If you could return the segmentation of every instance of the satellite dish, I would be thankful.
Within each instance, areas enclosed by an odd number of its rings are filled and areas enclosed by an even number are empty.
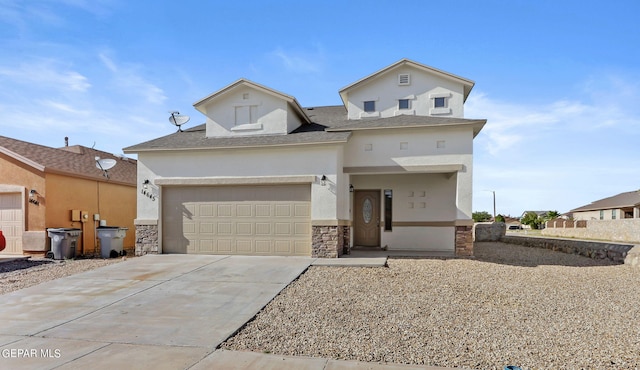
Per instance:
[[[108,173],[107,171],[112,168],[118,163],[115,159],[108,158],[102,159],[96,155],[95,159],[97,168],[103,171],[103,175],[108,178],[109,178]]]
[[[190,117],[186,115],[180,115],[178,111],[174,111],[170,112],[171,116],[169,117],[169,121],[173,124],[178,127],[178,132],[182,132],[181,126],[186,123],[190,120]]]

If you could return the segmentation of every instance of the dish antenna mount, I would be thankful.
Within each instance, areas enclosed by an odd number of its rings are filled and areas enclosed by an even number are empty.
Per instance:
[[[181,126],[186,123],[190,120],[190,117],[186,115],[182,115],[177,111],[170,111],[171,116],[169,117],[169,121],[173,124],[178,127],[178,132],[182,132]]]
[[[97,168],[103,171],[103,174],[108,180],[109,178],[108,170],[114,167],[117,163],[118,162],[114,159],[108,158],[102,159],[98,156],[96,156],[95,159]]]

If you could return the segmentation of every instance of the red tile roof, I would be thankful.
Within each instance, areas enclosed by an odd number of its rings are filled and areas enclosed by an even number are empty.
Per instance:
[[[0,136],[0,153],[14,158],[30,166],[45,172],[59,173],[76,177],[92,178],[98,180],[136,185],[137,176],[137,163],[135,159],[119,157],[109,153],[78,145],[59,148],[53,148]],[[95,157],[116,159],[117,163],[113,168],[108,171],[109,178],[104,177],[102,171],[96,167]]]

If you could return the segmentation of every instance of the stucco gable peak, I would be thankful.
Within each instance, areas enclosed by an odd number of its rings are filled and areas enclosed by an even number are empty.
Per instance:
[[[463,99],[466,100],[475,83],[474,81],[430,66],[416,62],[406,58],[404,58],[394,63],[356,81],[338,90],[344,105],[347,106],[347,96],[349,91],[367,82],[387,74],[400,67],[407,66],[413,67],[426,73],[433,74],[440,77],[457,82],[464,86],[464,94]]]
[[[221,97],[241,87],[247,87],[272,96],[285,101],[293,108],[295,112],[301,116],[305,122],[311,122],[295,97],[260,84],[245,78],[242,78],[198,101],[193,104],[194,108],[200,112],[206,114],[204,107],[210,104]]]

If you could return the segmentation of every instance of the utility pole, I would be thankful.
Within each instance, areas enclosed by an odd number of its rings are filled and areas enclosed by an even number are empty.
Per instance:
[[[497,214],[496,213],[496,204],[495,191],[493,190],[486,190],[484,191],[492,192],[493,196],[493,218],[494,222],[495,222]]]

